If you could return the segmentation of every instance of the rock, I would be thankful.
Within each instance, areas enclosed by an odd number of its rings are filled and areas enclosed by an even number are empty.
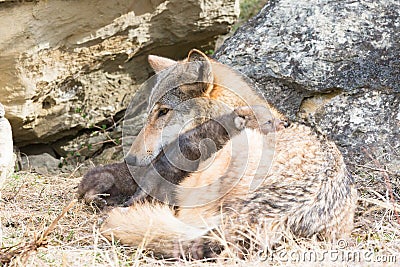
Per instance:
[[[49,154],[47,153],[41,153],[43,154],[34,155],[30,155],[23,157],[22,158],[22,170],[27,171],[33,171],[40,174],[45,175],[52,174],[56,174],[60,172],[61,165],[61,161],[60,160],[55,158]]]
[[[93,160],[94,165],[107,164],[115,163],[123,161],[124,157],[122,146],[113,146],[115,147],[110,147],[103,150],[102,153],[95,158]]]
[[[15,142],[20,146],[36,143],[48,143],[72,136],[93,125],[99,125],[125,109],[140,84],[148,78],[151,71],[146,61],[147,55],[151,53],[178,58],[184,56],[192,47],[207,48],[221,34],[227,33],[239,14],[238,0],[210,1],[191,0],[187,1],[169,0],[136,1],[126,0],[109,1],[101,0],[74,1],[69,0],[54,0],[50,1],[9,1],[0,3],[0,25],[12,25],[12,27],[1,27],[0,52],[0,100],[7,106],[8,118],[13,126]]]
[[[23,147],[18,148],[18,153],[22,155],[22,156],[27,155],[38,155],[46,153],[50,155],[55,158],[57,157],[55,150],[49,145],[45,144],[32,144],[34,145],[30,145]]]
[[[371,163],[371,156],[387,166],[400,177],[400,133],[400,2],[383,0],[371,1],[363,0],[357,1],[281,0],[269,2],[260,13],[237,31],[234,36],[227,40],[215,55],[218,60],[231,66],[251,78],[262,91],[266,99],[291,119],[308,124],[333,139],[339,146],[352,170],[357,166]]]
[[[119,127],[111,131],[95,131],[88,133],[84,133],[75,138],[71,140],[65,139],[67,140],[62,139],[53,144],[52,146],[55,150],[59,156],[66,158],[72,156],[81,156],[85,158],[90,158],[95,155],[99,154],[107,145],[120,145],[121,141],[121,128]]]
[[[4,182],[7,178],[13,171],[14,164],[15,160],[13,151],[13,147],[12,130],[9,122],[5,117],[5,111],[4,107],[0,102],[0,191]],[[0,192],[0,200],[1,198],[1,190]]]

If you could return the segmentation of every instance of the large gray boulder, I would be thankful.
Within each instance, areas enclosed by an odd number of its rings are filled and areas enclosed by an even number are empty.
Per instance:
[[[259,14],[238,30],[234,36],[227,40],[215,55],[218,60],[229,65],[245,74],[255,82],[265,95],[266,99],[291,119],[310,125],[320,132],[327,135],[335,141],[344,154],[348,164],[353,170],[362,165],[369,164],[371,157],[381,162],[382,166],[366,166],[368,171],[385,167],[390,171],[393,183],[400,173],[400,2],[383,0],[370,1],[364,0],[357,1],[291,0],[274,1],[270,0]]]
[[[146,56],[150,53],[178,58],[185,55],[193,47],[206,48],[220,35],[228,32],[238,15],[238,0],[215,1],[145,0],[88,0],[14,1],[2,0],[0,6],[0,100],[7,108],[7,117],[13,126],[15,143],[20,146],[35,143],[49,143],[76,135],[77,133],[94,125],[110,124],[115,116],[125,109],[138,86],[149,77],[151,71],[146,61]]]

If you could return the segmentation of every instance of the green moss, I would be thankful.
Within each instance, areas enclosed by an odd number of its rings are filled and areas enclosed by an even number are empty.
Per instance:
[[[263,7],[268,1],[269,0],[241,0],[240,3],[240,8],[241,12],[240,15],[239,20],[243,21],[243,22],[256,15]]]

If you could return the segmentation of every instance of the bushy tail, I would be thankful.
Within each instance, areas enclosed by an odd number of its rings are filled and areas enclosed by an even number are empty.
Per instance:
[[[200,238],[213,228],[209,226],[200,227],[187,224],[175,216],[173,210],[167,205],[146,203],[147,204],[139,204],[124,208],[120,207],[114,209],[109,212],[109,216],[104,222],[101,228],[102,234],[110,240],[113,238],[120,241],[124,244],[134,246],[140,246],[143,248],[150,249],[158,254],[175,256],[177,249],[179,254],[179,247],[192,241]]]

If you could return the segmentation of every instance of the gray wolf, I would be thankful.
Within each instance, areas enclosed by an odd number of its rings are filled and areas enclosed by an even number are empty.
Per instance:
[[[115,238],[125,244],[135,246],[141,245],[163,256],[191,255],[198,259],[233,250],[242,255],[246,255],[251,247],[271,248],[289,236],[307,238],[316,238],[329,241],[348,236],[352,229],[357,194],[352,177],[347,170],[340,152],[334,143],[317,134],[307,126],[292,123],[289,127],[265,135],[259,131],[248,129],[233,137],[218,151],[212,159],[200,164],[197,170],[179,182],[180,189],[176,190],[177,209],[163,203],[135,203],[130,207],[112,209],[102,226],[102,232],[108,239]],[[285,121],[285,117],[255,93],[253,86],[231,69],[207,57],[199,51],[193,49],[186,60],[179,62],[155,56],[149,57],[150,64],[162,77],[153,87],[148,111],[149,118],[130,150],[126,160],[137,165],[147,165],[180,133],[176,129],[188,131],[204,123],[204,119],[189,119],[195,117],[193,110],[204,110],[216,118],[226,111],[191,99],[207,99],[221,102],[232,109],[245,106],[266,105],[275,117]],[[165,90],[174,80],[184,80],[184,85]],[[195,77],[188,83],[187,75]],[[187,62],[195,64],[188,66]]]
[[[254,106],[248,107],[244,107],[236,108],[233,112],[229,112],[217,118],[210,119],[190,130],[179,135],[179,137],[161,151],[149,166],[143,167],[136,167],[134,171],[134,175],[136,179],[140,179],[139,184],[135,193],[127,203],[127,205],[131,205],[135,202],[145,199],[149,195],[160,201],[174,205],[176,201],[174,197],[176,193],[174,189],[174,185],[180,184],[185,178],[198,169],[200,163],[208,159],[217,151],[221,149],[232,137],[237,135],[246,128],[257,130],[266,135],[266,134],[280,130],[284,127],[284,123],[272,116],[268,109],[262,106]],[[214,103],[208,103],[205,105],[214,106],[219,106],[219,102],[210,101]],[[211,146],[206,144],[205,139],[212,142]],[[201,98],[200,102],[209,101]],[[203,105],[204,103],[197,102],[197,104]]]
[[[211,119],[197,127],[181,135],[164,151],[155,159],[151,165],[142,167],[134,166],[128,166],[125,162],[110,164],[103,166],[98,166],[92,169],[84,175],[78,187],[78,198],[83,198],[87,204],[94,203],[97,207],[102,208],[106,206],[124,205],[128,206],[136,202],[152,196],[158,200],[167,201],[171,204],[175,202],[173,198],[175,191],[167,185],[171,183],[176,185],[189,175],[190,171],[186,165],[186,169],[179,168],[169,160],[177,157],[181,153],[185,159],[199,159],[204,160],[210,157],[215,151],[213,148],[208,149],[201,146],[201,142],[208,138],[213,141],[217,149],[221,149],[231,136],[235,135],[246,127],[249,128],[258,129],[266,134],[274,131],[282,127],[281,122],[272,117],[268,110],[260,106],[239,108],[216,119]],[[198,166],[198,160],[191,163],[193,166],[192,172],[196,170]],[[137,180],[141,177],[145,177],[138,187],[134,177],[135,175]],[[261,127],[258,127],[257,119],[263,121]],[[168,183],[164,185],[161,179],[165,179]]]

